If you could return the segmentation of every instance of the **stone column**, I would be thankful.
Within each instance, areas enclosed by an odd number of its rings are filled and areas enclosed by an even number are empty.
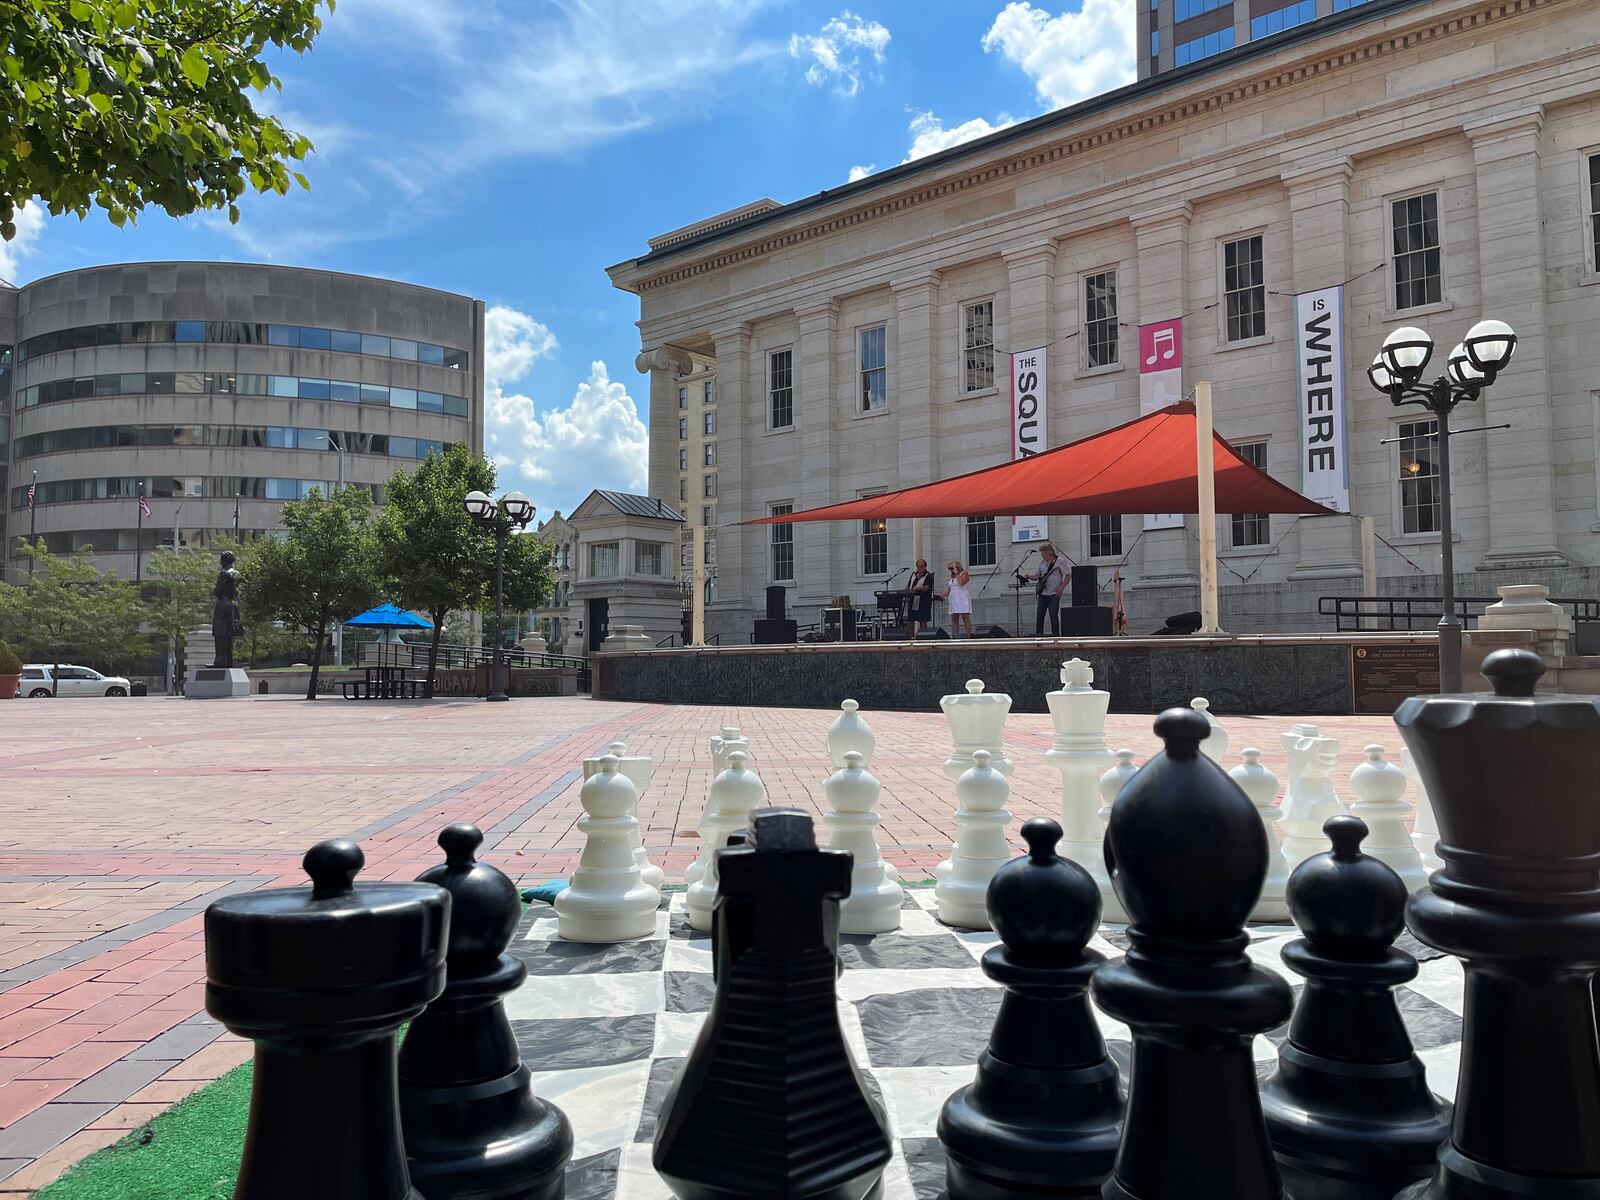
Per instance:
[[[799,449],[800,476],[795,507],[805,509],[852,498],[838,493],[837,456],[841,405],[836,386],[836,351],[839,310],[836,299],[831,298],[796,309],[798,336],[793,362],[794,407]],[[825,521],[795,525],[797,603],[820,606],[838,594],[850,591],[849,562],[836,549],[849,542],[853,526]]]
[[[891,355],[891,403],[898,434],[898,487],[909,487],[938,479],[938,453],[935,435],[935,395],[939,277],[931,271],[892,283],[896,307],[894,346]],[[891,525],[891,567],[912,564],[918,550],[912,521],[898,521]]]
[[[737,522],[758,515],[751,507],[746,469],[749,430],[765,428],[765,420],[751,399],[749,326],[739,322],[713,331],[717,368],[717,524],[715,554],[719,599],[707,617],[711,629],[741,641],[758,609],[764,613],[764,597],[752,593],[766,583],[763,560],[765,527],[739,528]]]
[[[1062,348],[1051,344],[1055,334],[1053,298],[1057,248],[1052,240],[1009,249],[1004,255],[1008,278],[1009,335],[1007,348],[1013,353],[1048,346],[1045,407],[1047,445],[1058,445],[1065,441],[1065,415],[1061,407],[1050,402],[1050,396],[1062,394],[1062,381],[1070,377]],[[1010,519],[996,517],[997,562],[1004,571],[1022,557],[1021,551],[1013,551]],[[1009,406],[1012,402],[1009,356],[996,356],[998,403]],[[1048,526],[1052,539],[1062,535],[1070,518],[1052,518]],[[1033,616],[1031,599],[1025,598],[1023,621],[1031,634]],[[997,462],[1009,459],[1011,447],[1008,433],[997,458]],[[965,558],[965,545],[960,546],[960,557]],[[1038,558],[1030,560],[1030,566],[1037,566]],[[1068,548],[1074,558],[1077,550]]]
[[[1456,321],[1464,327],[1447,336],[1436,330],[1435,361],[1441,368],[1451,346],[1479,316],[1507,321],[1520,338],[1511,365],[1483,395],[1481,406],[1471,405],[1458,417],[1456,425],[1511,423],[1512,428],[1486,433],[1489,545],[1479,570],[1564,566],[1567,562],[1556,544],[1551,405],[1547,350],[1543,244],[1538,181],[1542,107],[1531,111],[1467,124],[1476,166],[1481,312],[1462,314]]]
[[[676,510],[683,510],[685,503],[678,495],[678,421],[681,415],[676,404],[677,378],[688,371],[688,358],[674,348],[662,345],[642,351],[635,359],[636,369],[649,376],[648,471],[647,494],[670,505]]]

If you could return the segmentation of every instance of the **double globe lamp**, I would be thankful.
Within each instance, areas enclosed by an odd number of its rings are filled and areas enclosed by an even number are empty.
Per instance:
[[[502,610],[503,602],[503,563],[506,540],[512,532],[523,529],[533,520],[536,510],[534,505],[526,495],[518,491],[509,492],[497,502],[481,490],[472,490],[463,500],[465,510],[474,524],[494,533],[496,548],[495,585],[495,623],[492,675],[487,701],[506,701],[503,634]]]
[[[1510,326],[1498,320],[1482,320],[1469,329],[1464,339],[1453,348],[1447,360],[1444,374],[1427,383],[1421,379],[1434,353],[1433,339],[1421,328],[1403,327],[1389,334],[1366,374],[1375,388],[1389,397],[1395,406],[1418,405],[1436,416],[1439,490],[1439,530],[1441,541],[1442,613],[1439,625],[1440,689],[1447,694],[1462,690],[1461,661],[1462,629],[1455,605],[1450,482],[1450,414],[1461,401],[1478,399],[1482,390],[1492,385],[1514,354],[1518,338]]]

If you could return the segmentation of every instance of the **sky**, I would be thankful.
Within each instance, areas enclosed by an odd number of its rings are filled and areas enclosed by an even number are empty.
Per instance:
[[[637,299],[612,288],[604,268],[646,252],[647,238],[767,196],[786,203],[1133,81],[1135,70],[1133,1],[865,0],[850,5],[786,0],[340,0],[310,53],[272,59],[284,87],[255,101],[317,146],[303,167],[310,191],[246,198],[237,226],[212,213],[177,220],[151,210],[123,231],[98,216],[49,218],[37,205],[20,210],[18,238],[0,246],[0,276],[17,283],[85,265],[153,259],[260,261],[389,277],[473,296],[486,301],[486,451],[499,465],[500,487],[526,490],[544,515],[571,511],[593,486],[644,491],[648,381],[635,371]]]

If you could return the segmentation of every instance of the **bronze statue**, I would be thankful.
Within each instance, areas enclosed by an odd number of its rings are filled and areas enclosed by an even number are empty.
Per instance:
[[[234,641],[244,633],[237,604],[238,574],[233,567],[236,558],[233,553],[224,551],[220,556],[221,568],[212,592],[215,601],[212,618],[212,633],[215,645],[214,668],[232,668],[234,664]]]

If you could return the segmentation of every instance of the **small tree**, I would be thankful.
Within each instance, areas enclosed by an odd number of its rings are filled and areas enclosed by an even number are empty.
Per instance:
[[[284,536],[262,538],[249,547],[242,572],[242,592],[249,597],[249,610],[304,630],[313,639],[311,672],[306,699],[316,700],[323,648],[333,623],[346,620],[374,604],[379,593],[378,552],[373,508],[367,491],[351,485],[324,497],[318,488],[301,500],[286,502],[280,515]]]
[[[19,554],[34,559],[34,574],[20,584],[0,584],[0,638],[18,647],[26,660],[53,663],[76,658],[106,666],[121,666],[140,657],[149,647],[140,632],[141,610],[134,584],[96,566],[92,549],[86,546],[73,554],[62,556],[51,553],[43,541],[19,540]]]
[[[542,603],[553,591],[556,578],[552,565],[554,548],[550,542],[531,532],[508,537],[504,555],[504,576],[503,607],[506,627],[521,630],[521,619]],[[495,603],[492,559],[481,603],[486,613],[493,614]],[[503,640],[503,633],[495,632]]]
[[[152,554],[145,568],[146,578],[164,588],[145,608],[146,619],[151,628],[171,646],[174,666],[178,648],[191,630],[209,623],[212,606],[211,592],[220,568],[218,553],[193,547],[178,549],[163,547]]]

